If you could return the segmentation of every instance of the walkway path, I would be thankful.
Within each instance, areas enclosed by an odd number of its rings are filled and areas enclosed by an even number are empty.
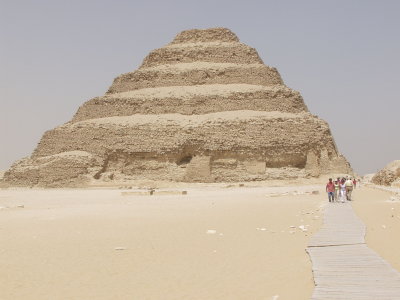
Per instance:
[[[325,207],[324,218],[324,224],[321,230],[312,237],[307,250],[311,258],[315,284],[315,288],[311,300],[317,300],[400,300],[400,274],[376,253],[365,245],[365,226],[355,214],[350,203],[330,203]]]

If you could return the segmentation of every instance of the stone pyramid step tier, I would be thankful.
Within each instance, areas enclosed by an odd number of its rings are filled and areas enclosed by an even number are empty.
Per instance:
[[[101,183],[107,181],[156,180],[212,182],[299,178],[331,173],[352,173],[350,165],[338,151],[327,123],[310,113],[300,94],[286,86],[275,68],[264,65],[256,50],[240,42],[236,35],[227,28],[213,28],[204,30],[188,30],[181,33],[168,45],[151,52],[136,71],[124,74],[116,78],[106,94],[88,101],[81,106],[71,121],[45,133],[32,155],[17,162],[5,173],[4,180],[7,184],[26,186],[81,186]]]
[[[107,93],[112,94],[146,88],[174,86],[189,86],[203,84],[251,84],[269,86],[284,84],[277,70],[259,63],[255,64],[239,64],[225,63],[203,62],[194,62],[192,63],[185,63],[161,65],[155,67],[141,68],[134,72],[123,74],[116,78]]]
[[[114,116],[127,116],[137,114],[162,114],[179,113],[185,115],[198,114],[196,115],[218,112],[241,110],[268,111],[276,111],[292,113],[308,112],[300,93],[282,85],[266,86],[246,84],[206,84],[204,85],[182,86],[173,86],[154,88],[147,88],[125,92],[110,94],[92,99],[88,101],[80,107],[73,119],[73,122],[90,119]]]

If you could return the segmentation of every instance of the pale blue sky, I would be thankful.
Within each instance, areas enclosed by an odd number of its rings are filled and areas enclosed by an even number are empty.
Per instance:
[[[255,47],[266,64],[277,68],[288,86],[301,92],[310,111],[328,122],[340,151],[347,157],[355,170],[361,174],[373,172],[395,159],[400,159],[400,101],[399,97],[400,77],[400,1],[342,1],[297,1],[216,1],[117,1],[56,1],[36,1],[0,0],[0,170],[8,168],[13,161],[31,154],[43,133],[69,120],[83,102],[104,93],[117,75],[136,69],[150,50],[167,45],[179,31],[194,28],[227,27],[237,34],[242,42]]]

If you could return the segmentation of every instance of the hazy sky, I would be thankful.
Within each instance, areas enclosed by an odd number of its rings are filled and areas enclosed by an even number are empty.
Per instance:
[[[400,16],[400,1],[348,1],[297,0],[289,1],[214,0],[180,1],[108,1],[62,0],[36,1],[0,0],[0,170],[6,169],[16,160],[31,154],[44,132],[70,120],[80,105],[91,98],[104,94],[116,76],[136,69],[149,51],[169,43],[179,31],[195,28],[227,27],[237,34],[241,41],[257,49],[265,64],[277,67],[287,86],[300,91],[310,111],[328,122],[340,152],[346,156],[355,170],[361,174],[374,172],[392,160],[400,159]]]

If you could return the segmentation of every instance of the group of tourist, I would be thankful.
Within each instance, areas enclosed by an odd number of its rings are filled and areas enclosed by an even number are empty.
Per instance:
[[[354,177],[353,179],[347,176],[348,177],[341,177],[343,178],[338,177],[334,182],[331,177],[330,179],[329,177],[329,181],[326,186],[326,191],[328,194],[328,198],[329,202],[340,202],[344,203],[347,199],[347,201],[351,201],[351,196],[353,189],[355,189],[357,185],[357,181]],[[358,180],[359,184],[360,180]]]

